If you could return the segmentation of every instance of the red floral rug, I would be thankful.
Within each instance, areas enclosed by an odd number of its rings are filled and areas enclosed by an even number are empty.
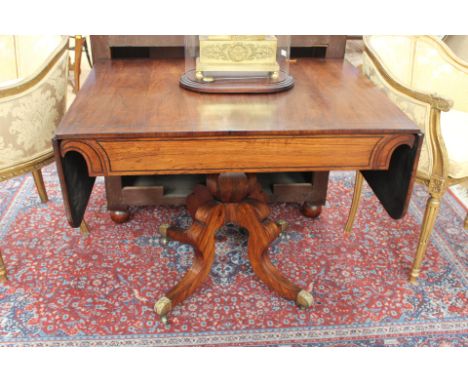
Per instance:
[[[19,177],[0,184],[0,247],[9,272],[9,281],[0,286],[0,344],[4,346],[25,345],[82,345],[299,345],[334,346],[468,346],[468,305],[466,272],[468,260],[468,233],[463,230],[464,209],[448,192],[445,196],[428,251],[418,286],[409,285],[407,278],[414,253],[427,194],[422,187],[416,187],[408,214],[403,220],[395,221],[388,217],[370,190],[366,187],[353,234],[347,238],[342,233],[351,198],[353,173],[334,173],[331,178],[327,206],[316,221],[303,217],[294,203],[273,205],[273,218],[282,218],[291,223],[288,231],[275,241],[270,251],[274,263],[290,278],[313,293],[316,305],[307,310],[299,309],[294,303],[278,297],[259,281],[253,273],[246,256],[246,235],[235,226],[227,225],[217,235],[216,259],[209,278],[202,288],[171,312],[171,327],[164,327],[153,311],[153,303],[178,280],[191,263],[192,247],[174,242],[162,247],[157,229],[160,223],[172,222],[187,226],[191,219],[184,208],[144,208],[132,210],[132,220],[122,226],[114,224],[107,213],[102,179],[97,183],[86,216],[91,232],[88,238],[69,227],[65,217],[55,167],[49,166],[43,171],[50,199],[48,204],[40,204],[31,176]]]

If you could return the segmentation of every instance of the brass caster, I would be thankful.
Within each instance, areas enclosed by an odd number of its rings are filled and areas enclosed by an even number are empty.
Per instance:
[[[277,71],[273,72],[272,72],[270,76],[271,79],[276,80],[279,78],[279,72]]]
[[[288,225],[287,221],[281,219],[277,221],[276,220],[276,224],[281,230],[281,232],[285,232],[287,230],[288,226]]]
[[[3,260],[1,253],[0,254],[0,283],[7,281],[7,271],[4,263]]]
[[[420,272],[419,270],[412,270],[409,279],[409,281],[411,284],[416,286],[419,285],[418,279]]]
[[[419,284],[417,277],[415,277],[411,276],[409,280],[410,284],[415,285],[413,286],[418,286]]]
[[[165,326],[167,328],[170,326],[168,320],[167,315],[170,311],[172,308],[172,303],[170,299],[164,296],[165,297],[160,298],[155,304],[154,309],[156,313],[160,316],[161,321]]]
[[[313,296],[308,292],[304,290],[301,290],[298,294],[296,299],[296,303],[300,306],[304,308],[308,308],[313,305],[314,299],[313,301]]]
[[[6,282],[8,280],[7,275],[6,269],[3,267],[1,267],[0,270],[0,283]]]
[[[163,315],[165,316],[161,316],[161,322],[167,327],[169,327],[170,326],[168,320],[167,316]]]
[[[84,221],[86,220],[82,220],[82,221],[80,225],[80,232],[84,235],[89,235],[89,228],[86,222]]]
[[[164,296],[157,301],[154,306],[154,310],[161,318],[163,321],[163,317],[167,316],[168,312],[172,309],[172,303],[170,299]]]
[[[167,230],[169,229],[170,225],[171,224],[161,224],[159,227],[159,232],[161,235],[160,243],[164,246],[167,245],[169,241],[167,235]]]
[[[170,225],[171,224],[161,224],[159,227],[159,232],[163,237],[167,237],[167,230],[169,229]]]

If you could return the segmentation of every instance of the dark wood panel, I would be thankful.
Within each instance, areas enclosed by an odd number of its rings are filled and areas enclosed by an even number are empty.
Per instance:
[[[193,190],[196,185],[205,183],[205,175],[170,175],[168,176],[110,176],[105,178],[108,209],[125,211],[131,206],[168,205],[184,205],[187,197]],[[302,203],[307,202],[315,206],[323,206],[326,201],[328,177],[328,172],[317,172],[313,173],[301,172],[287,173],[267,173],[258,175],[258,179],[269,201],[282,203],[287,202]]]
[[[184,47],[184,35],[92,35],[91,40],[93,58],[94,62],[111,59],[111,47]],[[343,58],[345,52],[346,36],[340,35],[293,35],[291,38],[291,47],[326,47],[326,58]]]
[[[88,171],[87,164],[82,155],[76,151],[71,151],[67,154],[61,156],[60,143],[54,139],[53,144],[56,161],[58,175],[61,186],[66,215],[70,225],[75,228],[80,227],[95,181],[95,177],[89,176]]]
[[[375,170],[361,171],[364,177],[390,216],[395,219],[403,217],[406,213],[412,192],[414,181],[414,175],[416,172],[423,137],[420,133],[416,138],[414,145],[399,145],[393,153],[387,170],[383,171]]]

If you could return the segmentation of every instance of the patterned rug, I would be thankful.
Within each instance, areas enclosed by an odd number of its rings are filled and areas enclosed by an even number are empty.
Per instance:
[[[331,178],[326,208],[318,219],[310,220],[302,216],[295,204],[277,204],[273,206],[272,217],[286,219],[290,224],[288,231],[275,241],[270,251],[273,262],[289,277],[314,295],[315,305],[307,310],[299,309],[294,303],[278,297],[256,278],[247,260],[246,251],[247,236],[235,226],[229,225],[218,232],[215,263],[208,280],[196,293],[172,311],[170,328],[163,325],[152,310],[154,302],[178,280],[191,263],[192,248],[174,241],[162,247],[157,229],[160,223],[173,222],[187,226],[191,219],[184,208],[143,208],[134,210],[131,221],[123,225],[114,225],[107,212],[102,178],[96,185],[86,217],[92,233],[86,237],[68,226],[64,214],[61,196],[54,166],[49,166],[43,172],[50,199],[48,204],[40,204],[31,176],[19,177],[0,184],[0,245],[9,273],[10,280],[0,287],[0,344],[4,346],[25,345],[35,346],[90,345],[213,345],[414,346],[468,346],[468,305],[466,272],[468,260],[468,233],[463,230],[464,209],[448,192],[444,198],[418,287],[406,282],[414,253],[426,197],[425,189],[416,187],[407,217],[399,221],[390,219],[367,187],[353,234],[346,238],[342,233],[351,198],[353,173],[334,173]]]

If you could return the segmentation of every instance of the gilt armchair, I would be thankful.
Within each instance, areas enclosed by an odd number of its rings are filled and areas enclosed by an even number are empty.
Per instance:
[[[417,170],[416,180],[426,186],[429,194],[423,219],[415,256],[410,275],[410,282],[416,283],[440,206],[440,201],[449,186],[468,181],[468,64],[456,56],[445,43],[436,38],[428,36],[373,36],[364,38],[365,50],[363,54],[362,72],[385,92],[390,99],[411,119],[418,125],[425,134]],[[357,171],[352,203],[345,231],[350,232],[357,212],[363,181],[363,175]],[[468,213],[464,222],[465,230],[468,224]]]
[[[68,39],[60,36],[0,36],[0,182],[25,173],[32,173],[39,196],[42,202],[47,202],[48,198],[42,177],[41,168],[54,160],[52,145],[51,141],[56,127],[64,114],[66,106],[67,85]],[[6,270],[0,252],[0,279],[6,279]]]

